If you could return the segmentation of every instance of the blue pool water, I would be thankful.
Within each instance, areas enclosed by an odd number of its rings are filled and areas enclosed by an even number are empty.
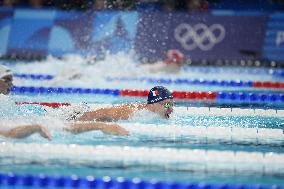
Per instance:
[[[167,121],[152,115],[148,112],[143,112],[126,121],[119,121],[118,124],[132,126],[136,129],[131,132],[129,137],[113,136],[103,134],[99,131],[94,131],[74,136],[62,131],[62,126],[65,122],[64,117],[58,115],[64,111],[71,111],[72,107],[53,109],[36,105],[15,105],[14,102],[68,102],[76,105],[85,101],[88,105],[98,104],[115,104],[137,102],[145,102],[145,97],[125,97],[102,95],[56,94],[50,95],[26,94],[22,95],[11,95],[10,97],[0,96],[1,104],[1,126],[18,123],[28,123],[39,122],[50,128],[53,140],[49,142],[37,135],[21,140],[0,138],[0,142],[32,144],[48,144],[53,145],[60,144],[64,145],[75,144],[83,146],[95,146],[99,145],[110,146],[123,146],[152,148],[192,150],[216,151],[217,154],[223,151],[251,153],[270,153],[283,154],[284,139],[272,140],[268,139],[261,142],[260,138],[250,138],[242,140],[237,140],[245,133],[239,133],[232,139],[216,140],[211,137],[204,138],[200,135],[191,136],[185,135],[167,137],[163,131],[171,132],[169,127],[188,127],[225,128],[278,129],[283,131],[284,121],[283,117],[252,115],[237,115],[233,116],[215,115],[195,115],[188,112],[175,112],[172,118]],[[166,160],[163,166],[132,164],[106,161],[93,163],[81,161],[80,153],[75,157],[71,157],[73,161],[65,161],[59,158],[34,161],[33,157],[23,157],[16,153],[12,156],[0,155],[0,169],[2,173],[12,172],[22,174],[70,175],[75,174],[79,176],[93,175],[97,177],[107,176],[132,178],[137,177],[148,180],[155,179],[169,181],[219,183],[246,184],[261,184],[266,186],[277,185],[284,186],[284,170],[269,172],[253,171],[253,167],[247,166],[248,171],[238,168],[234,171],[216,170],[209,165],[205,170],[184,170],[174,166],[167,166]],[[121,55],[117,57],[110,57],[105,61],[95,65],[83,66],[79,64],[84,61],[77,57],[73,57],[61,60],[51,58],[46,61],[23,64],[19,62],[11,66],[12,72],[23,73],[31,73],[59,75],[57,79],[49,81],[37,81],[15,78],[14,85],[29,86],[58,86],[103,88],[128,89],[150,89],[154,85],[149,83],[113,82],[109,82],[103,79],[107,76],[136,76],[142,72],[136,69],[130,56]],[[186,69],[179,75],[169,75],[164,73],[156,75],[144,72],[145,76],[169,78],[204,78],[230,80],[241,80],[276,81],[284,82],[284,78],[270,74],[271,70],[264,68],[255,69],[249,68],[210,68],[206,70],[196,67],[191,70]],[[250,104],[234,104],[230,101],[226,104],[207,102],[200,102],[184,100],[176,100],[176,107],[183,108],[183,107],[236,106],[244,108],[259,107],[266,109],[269,105],[261,104],[254,106]],[[172,90],[191,91],[229,91],[234,90],[239,91],[244,89],[208,86],[165,85]],[[80,80],[69,80],[66,76],[72,69],[84,74]],[[283,93],[283,90],[265,89],[245,89],[251,92],[274,92]],[[277,104],[272,107],[281,110],[283,106]],[[59,152],[53,150],[47,157]],[[124,68],[119,71],[116,70],[123,64]],[[148,126],[149,130],[141,129]],[[143,159],[143,153],[139,156]],[[139,126],[134,127],[137,123]]]

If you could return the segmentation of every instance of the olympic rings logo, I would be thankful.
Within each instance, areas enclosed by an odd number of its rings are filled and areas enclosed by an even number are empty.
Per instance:
[[[218,24],[214,24],[209,27],[202,23],[197,24],[192,27],[191,25],[184,23],[182,23],[175,28],[174,35],[175,39],[181,44],[184,49],[189,50],[187,51],[193,50],[198,47],[199,48],[204,51],[207,51],[213,48],[216,44],[221,42],[225,37],[225,29],[222,25]]]

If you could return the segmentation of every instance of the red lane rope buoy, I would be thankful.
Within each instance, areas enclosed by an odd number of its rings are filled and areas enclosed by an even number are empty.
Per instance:
[[[14,102],[18,105],[22,105],[31,104],[35,104],[45,106],[56,108],[63,106],[69,106],[72,104],[68,103],[52,102]]]

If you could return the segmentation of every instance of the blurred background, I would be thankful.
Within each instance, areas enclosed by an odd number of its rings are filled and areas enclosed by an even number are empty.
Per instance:
[[[44,58],[48,55],[59,57],[69,53],[85,56],[94,55],[99,58],[103,58],[106,52],[114,54],[122,51],[127,52],[134,49],[139,59],[145,62],[152,62],[165,58],[166,51],[170,49],[177,49],[185,55],[186,62],[190,64],[230,64],[234,61],[241,60],[275,61],[280,62],[284,61],[283,52],[284,41],[283,26],[283,16],[284,2],[280,0],[240,0],[236,1],[222,0],[182,0],[178,1],[170,0],[117,1],[103,0],[77,0],[73,1],[61,0],[54,1],[38,0],[2,0],[0,12],[0,33],[1,39],[0,52],[1,58]],[[270,64],[257,62],[256,65],[265,65]],[[241,64],[239,61],[233,64]]]
[[[214,9],[229,9],[234,10],[257,11],[279,11],[283,10],[283,0],[251,0],[247,1],[243,0],[232,1],[226,0],[182,0],[178,1],[170,0],[148,0],[134,1],[126,0],[122,1],[118,0],[75,0],[71,2],[67,0],[5,0],[1,1],[2,6],[9,7],[19,7],[42,8],[56,8],[65,10],[69,10],[73,9],[82,10],[92,9],[97,10],[111,9],[116,10],[133,10],[146,9],[169,11],[208,11]]]

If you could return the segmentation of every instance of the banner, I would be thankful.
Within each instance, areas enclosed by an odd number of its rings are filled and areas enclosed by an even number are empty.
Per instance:
[[[50,31],[48,45],[48,54],[59,57],[65,54],[85,54],[88,52],[88,48],[90,39],[90,35],[92,31],[92,21],[93,16],[88,13],[84,14],[80,12],[70,11],[57,11]]]
[[[122,51],[128,51],[133,48],[134,38],[135,40],[137,24],[139,19],[138,17],[138,13],[134,11],[129,11],[125,12],[121,11],[103,11],[101,12],[94,13],[93,25],[91,37],[91,43],[89,48],[92,53],[96,55],[105,54],[107,50],[108,52],[113,54]]]
[[[215,16],[211,14],[203,14],[175,13],[166,13],[155,12],[151,13],[141,13],[140,21],[138,25],[137,34],[135,44],[135,49],[140,57],[145,57],[152,61],[165,57],[165,52],[169,49],[178,49],[185,54],[186,58],[194,60],[209,59],[209,60],[224,59],[247,59],[260,58],[262,49],[263,39],[265,34],[266,20],[266,16]]]
[[[133,45],[136,34],[136,30],[138,19],[138,13],[129,11],[128,12],[116,11],[103,11],[95,12],[91,11],[87,12],[48,10],[24,9],[7,9],[0,8],[0,38],[1,36],[0,53],[1,56],[14,56],[26,58],[33,57],[45,57],[49,55],[60,57],[65,54],[71,53],[74,54],[104,56],[107,52],[112,53],[116,53],[120,51],[128,51],[133,48]]]
[[[234,59],[238,60],[243,59],[264,59],[284,61],[284,13],[274,13],[269,17],[263,14],[246,15],[242,14],[236,15],[219,15],[208,13],[196,13],[192,14],[184,12],[162,13],[164,12],[110,11],[101,11],[97,12],[91,11],[84,12],[72,11],[48,10],[22,9],[8,9],[0,8],[0,35],[1,39],[0,50],[0,56],[14,56],[26,58],[33,57],[45,57],[49,55],[60,57],[67,53],[86,55],[94,55],[102,58],[106,53],[116,53],[122,51],[127,51],[134,49],[140,58],[150,62],[164,59],[166,51],[170,49],[178,49],[184,54],[186,58],[196,61],[204,59],[209,60],[227,59],[230,60]]]
[[[0,9],[0,37],[1,41],[0,46],[0,56],[2,56],[6,55],[7,48],[9,37],[10,32],[11,28],[11,24],[13,15],[13,10],[9,9]]]
[[[264,45],[263,50],[263,58],[271,60],[284,61],[284,14],[282,13],[276,13],[271,15],[268,22]]]
[[[7,48],[7,56],[28,57],[32,56],[43,57],[48,54],[48,44],[50,31],[53,24],[54,19],[55,15],[55,11],[51,10],[35,10],[23,9],[19,9],[14,11],[13,21],[11,27],[9,42]]]
[[[84,55],[94,55],[98,57],[103,56],[108,52],[111,53],[116,53],[120,51],[129,51],[133,46],[134,39],[136,35],[136,24],[138,21],[138,16],[137,12],[108,11],[92,12],[69,12],[57,11],[57,13],[50,34],[48,46],[48,53],[57,56],[61,56],[67,53],[74,53]]]

